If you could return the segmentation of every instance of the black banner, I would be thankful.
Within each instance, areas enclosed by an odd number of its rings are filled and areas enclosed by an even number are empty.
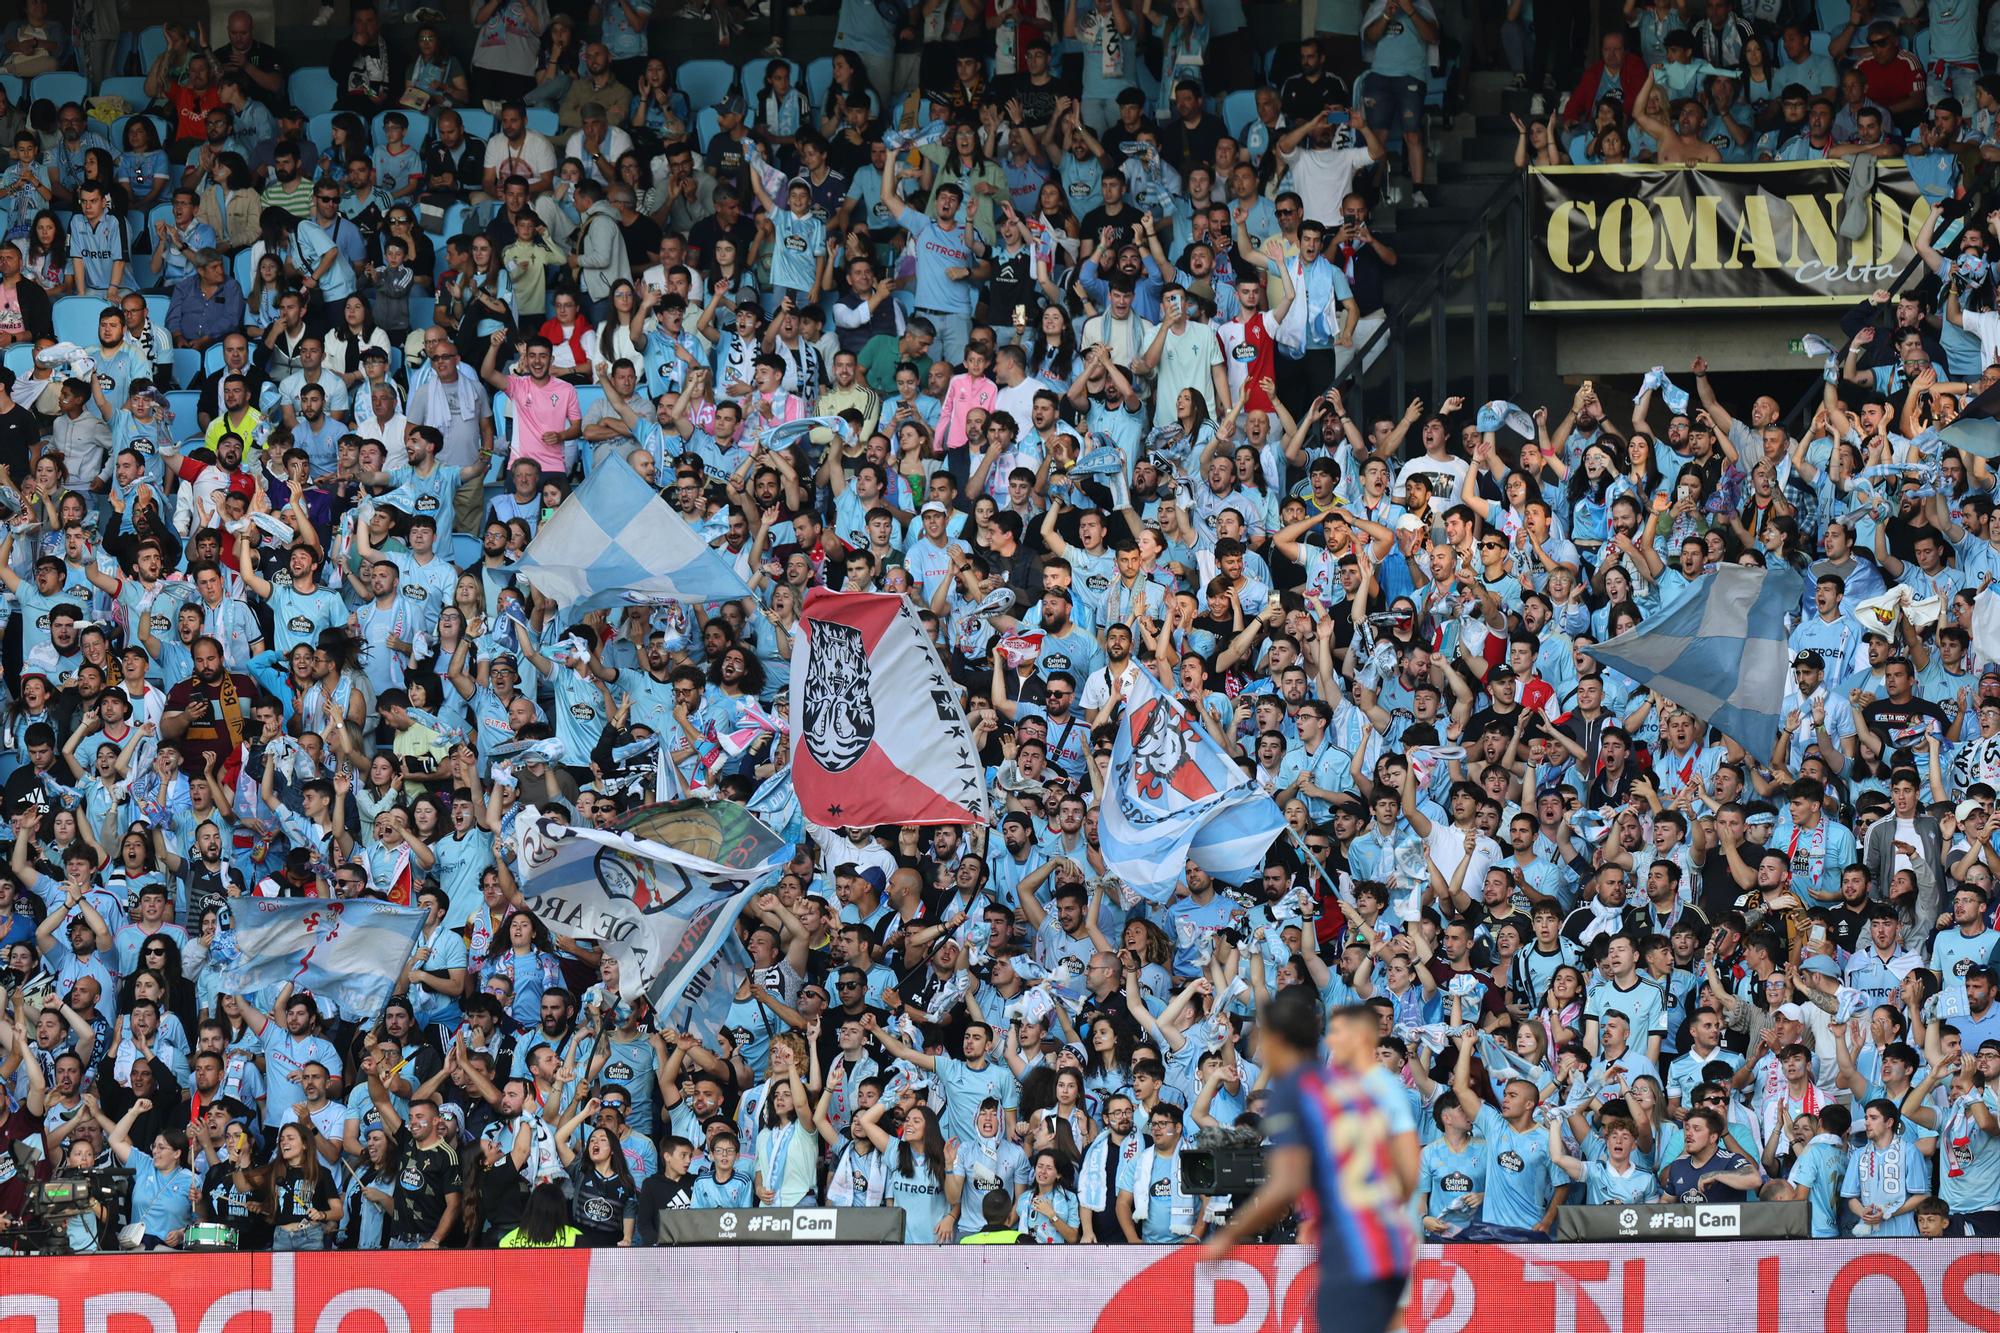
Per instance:
[[[1556,1240],[1596,1242],[1615,1241],[1753,1240],[1806,1239],[1812,1234],[1809,1202],[1780,1202],[1580,1206],[1559,1206],[1555,1232]]]
[[[664,1210],[659,1215],[661,1243],[679,1245],[799,1244],[803,1243],[854,1244],[899,1244],[904,1232],[903,1210],[893,1207],[832,1208],[806,1207],[798,1208],[692,1209]]]
[[[1932,210],[1898,159],[1880,164],[1866,231],[1855,241],[1839,234],[1849,170],[1844,162],[1773,163],[1703,167],[1658,166],[1536,168],[1531,176],[1526,230],[1531,253],[1530,308],[1538,312],[1715,307],[1804,307],[1849,304],[1892,282],[1915,254],[1912,242]]]

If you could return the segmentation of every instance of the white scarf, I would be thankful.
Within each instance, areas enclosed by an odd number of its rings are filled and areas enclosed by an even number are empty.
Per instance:
[[[1181,1156],[1178,1149],[1166,1158],[1171,1192],[1170,1213],[1170,1230],[1174,1235],[1183,1236],[1191,1235],[1195,1221],[1196,1204],[1194,1198],[1183,1191],[1181,1183]],[[1135,1186],[1132,1213],[1135,1223],[1145,1223],[1149,1213],[1155,1165],[1162,1160],[1156,1148],[1148,1146],[1139,1156],[1135,1170]]]
[[[1107,1156],[1114,1146],[1110,1132],[1101,1134],[1085,1151],[1079,1173],[1077,1193],[1082,1207],[1093,1212],[1103,1212],[1109,1205],[1106,1171]],[[1140,1151],[1141,1136],[1136,1132],[1127,1136],[1125,1142],[1116,1146],[1121,1163],[1135,1159]]]
[[[1592,914],[1591,922],[1580,934],[1579,943],[1586,947],[1600,934],[1615,934],[1622,928],[1623,907],[1604,904],[1601,900],[1593,898],[1584,905]]]
[[[843,1152],[828,1181],[826,1192],[826,1204],[831,1207],[871,1207],[882,1205],[886,1194],[888,1153],[876,1151],[863,1158],[851,1144]],[[862,1186],[858,1194],[855,1188],[857,1181]]]

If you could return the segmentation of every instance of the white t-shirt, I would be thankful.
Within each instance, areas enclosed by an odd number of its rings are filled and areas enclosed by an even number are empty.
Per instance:
[[[558,163],[555,149],[545,136],[528,129],[519,148],[510,145],[503,135],[497,133],[488,140],[482,163],[483,167],[496,169],[501,185],[509,175],[519,174],[532,179],[554,171]]]
[[[1374,159],[1366,146],[1315,148],[1302,145],[1281,159],[1289,167],[1291,188],[1300,194],[1304,207],[1304,220],[1320,221],[1330,227],[1337,224],[1342,200],[1350,190],[1355,173]]]

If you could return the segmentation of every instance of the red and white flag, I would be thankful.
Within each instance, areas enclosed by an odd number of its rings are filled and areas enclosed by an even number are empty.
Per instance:
[[[805,819],[827,828],[896,824],[976,824],[986,822],[989,807],[982,763],[959,702],[959,693],[909,602],[895,595],[814,591],[809,593],[794,641],[790,702],[793,785]]]

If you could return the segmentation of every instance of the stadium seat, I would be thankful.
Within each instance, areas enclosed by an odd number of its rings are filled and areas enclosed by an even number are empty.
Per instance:
[[[232,275],[247,296],[254,284],[254,275],[255,267],[252,258],[252,250],[247,247],[234,255],[231,266]]]
[[[1814,31],[1809,34],[1809,45],[1811,53],[1825,56],[1830,50],[1831,34],[1823,31]]]
[[[203,374],[213,374],[224,368],[224,347],[219,341],[205,350],[203,357]]]
[[[811,61],[806,67],[805,84],[809,97],[816,108],[821,105],[831,84],[832,72],[832,57],[822,56]]]
[[[434,322],[436,297],[412,291],[408,298],[410,325],[414,330],[428,327]]]
[[[173,365],[176,384],[192,385],[202,377],[202,358],[201,353],[191,348],[176,348],[174,354]]]
[[[291,102],[307,115],[309,119],[331,111],[335,103],[337,89],[330,72],[324,67],[306,67],[293,71],[288,80],[288,89]]]
[[[456,202],[447,207],[444,214],[442,229],[444,237],[449,238],[462,234],[466,229],[472,206],[464,202]],[[441,260],[443,246],[437,247]]]
[[[99,95],[122,97],[135,111],[144,107],[150,100],[146,94],[144,77],[132,76],[115,76],[103,80],[95,90]],[[122,147],[122,141],[114,141],[116,146]]]
[[[171,302],[171,296],[163,292],[147,293],[144,298],[148,308],[149,320],[156,329],[164,329]]]
[[[10,105],[17,106],[22,102],[25,86],[22,78],[13,74],[0,73],[0,89],[4,89]]]
[[[428,117],[405,110],[403,114],[407,123],[405,142],[419,151],[426,145],[430,123]],[[378,145],[384,143],[383,120],[390,112],[385,110],[374,117],[371,123],[371,132],[373,143]]]
[[[1930,28],[1924,28],[1917,31],[1911,39],[1909,45],[1919,65],[1927,69],[1930,65],[1931,33]]]
[[[469,533],[453,533],[451,540],[451,561],[457,568],[462,569],[479,564],[484,554],[480,538]]]
[[[34,347],[28,344],[14,344],[5,349],[4,354],[0,354],[0,363],[15,374],[18,379],[25,379],[31,374],[34,366]]]
[[[138,35],[137,40],[139,64],[142,72],[150,71],[153,61],[165,52],[167,42],[163,25],[156,24],[143,29]]]
[[[719,133],[719,114],[713,106],[703,108],[696,112],[695,119],[696,142],[704,146],[712,142]]]
[[[1236,134],[1256,118],[1256,102],[1254,90],[1237,90],[1224,95],[1220,114],[1225,128],[1230,134]]]
[[[71,101],[80,102],[89,92],[89,84],[84,75],[73,71],[57,71],[34,76],[29,85],[29,100],[48,100],[58,106]]]
[[[191,389],[182,389],[169,392],[166,396],[169,408],[173,415],[173,426],[179,439],[185,440],[200,435],[198,416],[199,393]]]
[[[676,85],[687,97],[691,106],[698,115],[702,109],[715,107],[727,96],[736,79],[736,69],[726,62],[710,59],[695,59],[682,64],[675,74]]]
[[[551,139],[559,140],[562,136],[557,110],[546,107],[534,107],[527,110],[526,119],[528,128]]]
[[[310,115],[307,124],[307,139],[321,151],[325,151],[332,143],[332,132],[334,113],[330,111]],[[312,164],[307,164],[307,169],[312,170]]]
[[[54,301],[51,312],[53,329],[56,339],[80,345],[96,345],[97,321],[106,304],[101,298],[84,296],[70,296]]]
[[[472,138],[483,140],[491,137],[496,128],[495,116],[479,106],[459,109],[460,120],[466,135]]]

